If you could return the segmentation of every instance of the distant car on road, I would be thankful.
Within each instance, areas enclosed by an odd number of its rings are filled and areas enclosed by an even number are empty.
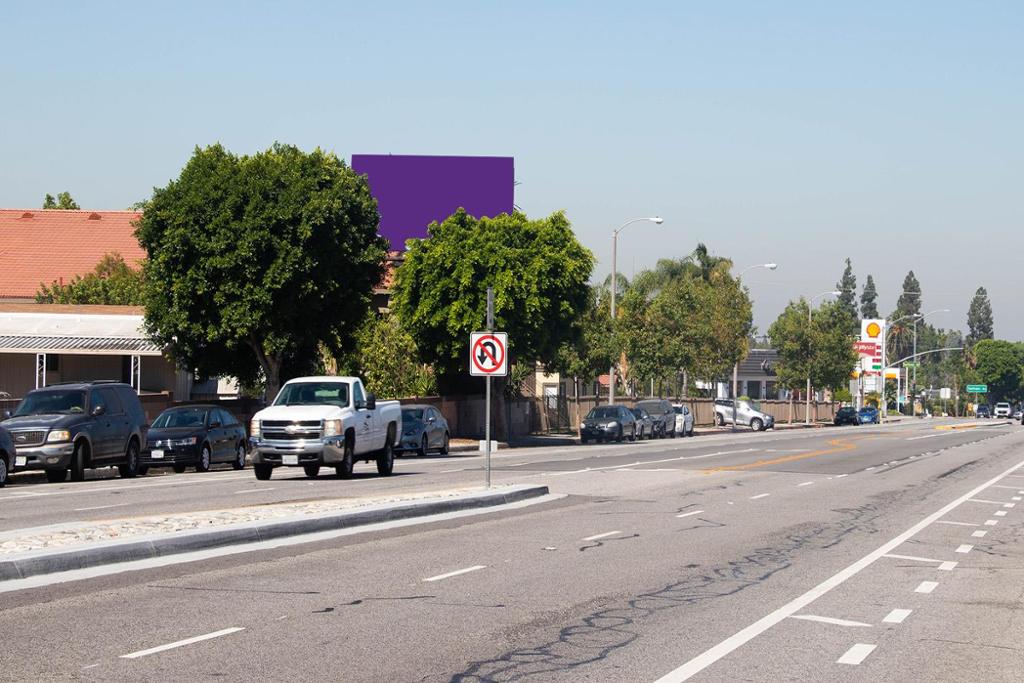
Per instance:
[[[1014,413],[1013,419],[1024,422],[1024,411],[1018,407]]]
[[[675,432],[683,437],[694,435],[694,417],[688,406],[680,404],[673,404],[673,408],[675,415]]]
[[[667,436],[676,437],[675,424],[675,413],[670,402],[664,399],[648,399],[637,402],[636,407],[646,410],[650,415],[654,423],[654,435],[661,439]]]
[[[585,417],[580,427],[580,435],[581,443],[585,445],[589,441],[623,441],[624,439],[635,440],[637,433],[636,419],[630,410],[621,405],[606,405],[593,408]]]
[[[833,422],[835,426],[848,425],[859,425],[860,421],[857,409],[853,407],[841,407],[837,412],[834,418]]]
[[[994,416],[997,418],[1009,419],[1012,415],[1012,410],[1011,405],[1007,402],[1000,402],[995,405]]]
[[[69,468],[73,482],[83,480],[86,468],[117,466],[122,477],[135,477],[138,473],[141,449],[144,444],[148,425],[141,403],[134,389],[127,384],[108,381],[94,381],[51,385],[28,392],[11,417],[4,421],[4,427],[10,430],[19,454],[26,462],[17,469],[44,470],[48,480],[53,483],[65,481]]]
[[[991,418],[992,414],[990,408],[987,404],[979,404],[975,409],[975,418]]]
[[[736,402],[736,425],[750,426],[753,431],[763,431],[774,427],[774,417],[759,410],[755,403],[742,399]],[[731,425],[733,421],[733,399],[715,399],[716,424],[720,426]]]
[[[631,410],[637,422],[637,438],[643,440],[645,437],[649,439],[654,438],[654,420],[646,410],[642,408],[633,408]]]
[[[872,406],[864,406],[857,412],[858,418],[860,424],[880,424],[880,411],[876,408]]]
[[[9,431],[0,426],[0,488],[4,487],[7,483],[9,474],[13,473],[17,465],[17,460],[16,447]]]
[[[154,421],[148,433],[146,447],[141,457],[140,473],[144,474],[148,469],[158,467],[173,467],[175,472],[182,473],[189,466],[194,466],[197,472],[208,472],[214,463],[230,463],[235,470],[244,469],[246,461],[246,435],[244,427],[230,412],[215,405],[189,405],[165,409]]]
[[[434,406],[415,404],[402,405],[402,424],[403,434],[399,444],[396,448],[396,455],[412,452],[416,452],[421,456],[426,456],[430,450],[435,449],[442,455],[448,455],[450,446],[450,431],[448,423],[442,414]]]

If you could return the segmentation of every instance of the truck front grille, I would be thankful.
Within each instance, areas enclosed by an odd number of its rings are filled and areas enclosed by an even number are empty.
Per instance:
[[[261,432],[264,439],[272,441],[287,441],[320,440],[322,432],[322,426],[320,421],[294,421],[264,420],[261,424]]]

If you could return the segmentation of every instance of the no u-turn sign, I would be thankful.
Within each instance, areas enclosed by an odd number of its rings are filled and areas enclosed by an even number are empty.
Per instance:
[[[501,332],[475,332],[471,334],[470,353],[470,375],[475,376],[507,376],[507,333]]]

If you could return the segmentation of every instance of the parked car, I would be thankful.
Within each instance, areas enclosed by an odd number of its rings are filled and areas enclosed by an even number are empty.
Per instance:
[[[645,437],[649,439],[654,438],[654,420],[646,410],[642,408],[633,408],[631,411],[637,423],[637,438],[641,440]]]
[[[994,414],[996,418],[1008,419],[1012,417],[1012,410],[1011,405],[1007,402],[1000,402],[995,405]]]
[[[659,438],[664,438],[669,435],[674,439],[676,435],[675,424],[675,412],[670,402],[664,399],[648,399],[637,402],[636,407],[646,410],[650,415],[654,423],[654,435]]]
[[[25,457],[25,464],[17,469],[44,470],[48,481],[64,482],[70,469],[72,481],[82,481],[86,469],[113,466],[117,466],[122,477],[134,477],[139,473],[141,448],[145,442],[148,425],[141,403],[133,388],[127,384],[107,380],[53,385],[28,392],[11,417],[4,421],[4,426],[11,432],[20,457]]]
[[[975,407],[975,417],[980,418],[991,418],[992,414],[990,408],[987,404],[981,404]]]
[[[836,413],[833,421],[835,426],[848,425],[858,425],[861,423],[857,409],[853,407],[841,407]]]
[[[18,459],[16,448],[10,432],[0,425],[0,488],[4,487],[8,480],[9,474],[13,473],[17,467]]]
[[[416,452],[421,456],[426,456],[429,451],[435,449],[442,455],[448,455],[450,446],[450,432],[448,423],[442,414],[435,407],[428,405],[410,404],[402,406],[402,437],[396,449],[396,454],[401,455],[410,452]]]
[[[146,447],[141,456],[140,475],[154,467],[173,467],[175,472],[182,473],[189,466],[194,466],[197,472],[207,472],[215,463],[230,463],[235,470],[244,469],[246,461],[246,435],[243,425],[228,411],[213,405],[190,405],[170,408],[162,412],[153,422],[148,432]]]
[[[742,399],[736,402],[736,409],[735,413],[737,425],[750,426],[753,431],[761,431],[774,428],[774,417],[759,410],[758,405],[747,400]],[[733,421],[733,399],[715,399],[715,405],[716,423],[720,426],[731,425]]]
[[[580,435],[581,443],[586,444],[589,440],[599,441],[613,440],[620,442],[627,438],[632,441],[636,439],[637,431],[636,420],[632,412],[623,405],[606,405],[593,408],[585,417],[580,427]]]
[[[694,435],[694,417],[688,406],[677,404],[673,404],[673,410],[675,414],[675,432],[683,437]]]
[[[384,477],[393,474],[394,450],[402,434],[402,412],[398,401],[377,401],[374,395],[366,391],[361,379],[354,377],[316,376],[297,378],[289,381],[281,388],[272,405],[258,412],[251,421],[250,430],[251,457],[256,478],[260,480],[270,479],[274,468],[282,466],[302,467],[308,477],[315,477],[323,465],[333,466],[339,478],[351,479],[355,460],[375,461],[378,473]]]
[[[1024,412],[1019,406],[1014,413],[1013,419],[1024,422]]]
[[[880,411],[876,408],[872,406],[863,406],[857,413],[858,419],[860,424],[880,424]]]

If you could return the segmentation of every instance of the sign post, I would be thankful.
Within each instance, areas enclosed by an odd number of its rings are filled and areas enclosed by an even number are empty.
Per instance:
[[[507,334],[503,332],[494,332],[494,297],[493,288],[487,287],[487,332],[472,332],[470,342],[470,376],[485,376],[485,475],[487,488],[491,488],[491,381],[494,376],[506,376],[508,371]]]

